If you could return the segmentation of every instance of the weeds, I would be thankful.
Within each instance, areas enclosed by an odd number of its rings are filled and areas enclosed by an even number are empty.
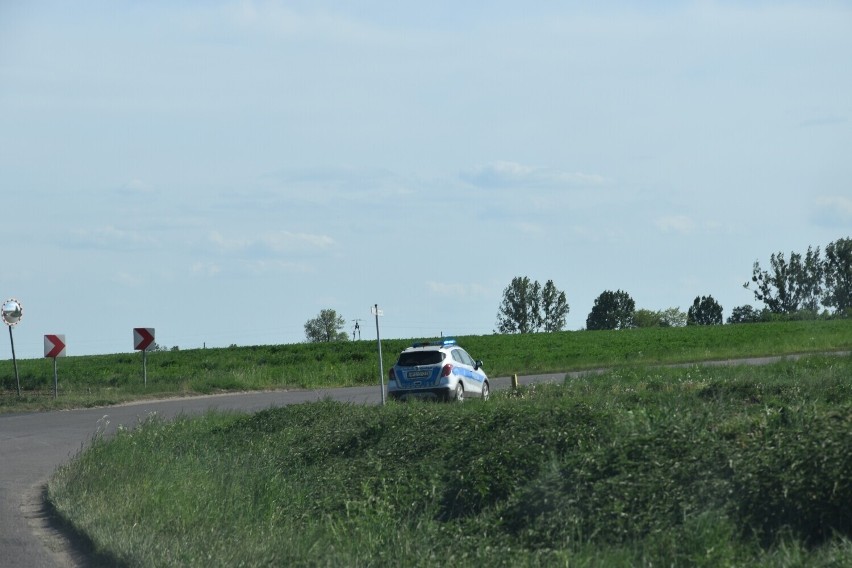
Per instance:
[[[120,430],[111,441],[98,440],[54,476],[48,491],[56,509],[103,550],[132,566],[256,566],[279,565],[322,566],[554,566],[812,566],[852,564],[852,522],[848,506],[852,499],[852,385],[852,357],[816,357],[759,368],[731,367],[625,370],[497,394],[490,401],[456,405],[411,403],[372,407],[325,401],[263,411],[253,415],[217,414],[168,422],[152,417],[133,429]]]

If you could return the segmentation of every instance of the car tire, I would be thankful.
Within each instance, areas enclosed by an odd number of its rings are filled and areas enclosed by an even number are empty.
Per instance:
[[[482,390],[481,397],[483,401],[485,401],[489,400],[490,396],[490,388],[488,382],[484,382],[482,386]]]
[[[453,400],[456,402],[460,403],[464,402],[464,396],[465,394],[463,385],[460,380],[456,386],[454,395]]]

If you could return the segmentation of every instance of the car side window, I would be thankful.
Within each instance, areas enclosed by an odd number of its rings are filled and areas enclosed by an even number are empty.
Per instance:
[[[466,364],[464,358],[460,349],[455,349],[451,351],[452,358],[457,362],[462,364]]]
[[[462,349],[459,349],[459,354],[462,362],[467,365],[473,367],[475,366],[475,363],[468,353]]]

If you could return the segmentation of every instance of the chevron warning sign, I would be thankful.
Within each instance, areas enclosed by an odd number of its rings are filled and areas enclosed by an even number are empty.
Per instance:
[[[64,357],[66,354],[65,350],[66,346],[65,339],[65,335],[51,334],[46,334],[44,337],[44,358],[51,358]]]
[[[133,328],[133,341],[135,350],[148,350],[146,349],[154,343],[155,332],[154,328]]]

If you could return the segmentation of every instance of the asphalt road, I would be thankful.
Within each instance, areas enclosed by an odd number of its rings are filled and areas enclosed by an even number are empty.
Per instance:
[[[92,566],[92,560],[58,529],[47,514],[42,497],[45,484],[56,468],[71,459],[100,431],[109,436],[118,426],[131,427],[154,412],[164,418],[202,413],[213,409],[253,412],[271,407],[327,399],[362,404],[378,404],[382,398],[378,384],[373,387],[358,387],[341,389],[258,392],[151,401],[102,408],[52,412],[0,415],[0,568],[32,568]],[[601,371],[578,372],[519,377],[521,385],[560,381],[564,378]],[[777,361],[783,357],[767,357],[715,364],[765,364]],[[492,378],[492,390],[507,389],[511,382],[510,377]]]

